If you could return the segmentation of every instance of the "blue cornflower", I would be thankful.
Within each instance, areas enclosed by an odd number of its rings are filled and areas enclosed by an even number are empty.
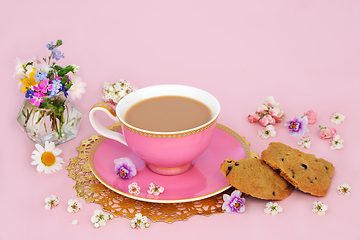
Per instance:
[[[34,94],[34,91],[33,91],[29,89],[28,88],[25,94],[25,97],[30,99],[33,98]]]
[[[40,71],[39,72],[38,71],[34,77],[35,81],[38,82],[42,81],[42,80],[46,79],[46,75],[48,74],[44,73],[46,72]]]
[[[52,58],[56,60],[57,61],[61,59],[62,58],[64,58],[64,56],[55,46],[55,49],[54,47],[52,51],[53,53]]]

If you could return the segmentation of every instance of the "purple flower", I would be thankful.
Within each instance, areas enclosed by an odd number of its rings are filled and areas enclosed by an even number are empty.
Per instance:
[[[53,52],[52,59],[55,59],[57,61],[61,59],[62,58],[64,58],[64,56],[55,46],[52,51]]]
[[[288,127],[290,135],[294,136],[295,137],[301,137],[306,133],[310,131],[307,128],[308,121],[308,117],[306,116],[300,117],[302,116],[298,116],[294,118],[294,120],[286,122],[284,126]]]
[[[123,158],[115,159],[114,161],[115,165],[115,169],[114,170],[117,175],[123,179],[129,179],[135,176],[137,172],[134,164],[129,158],[125,157]]]
[[[54,46],[53,47],[53,42],[52,40],[50,44],[46,44],[46,47],[49,49],[47,50],[52,50]]]
[[[33,91],[29,89],[27,89],[25,96],[25,97],[30,99],[33,98],[34,94],[34,91]]]
[[[45,94],[49,91],[52,90],[53,86],[54,85],[49,84],[49,80],[48,79],[44,79],[43,82],[39,83],[38,86],[34,86],[34,90],[38,92],[41,92]]]
[[[39,107],[39,106],[43,101],[43,97],[46,96],[42,93],[40,92],[38,93],[34,93],[33,99],[32,97],[29,101],[34,105],[34,106]]]
[[[227,195],[229,194],[224,194],[223,197],[224,202],[222,206],[222,209],[229,213],[241,213],[245,211],[245,198],[241,198],[241,191],[237,190],[236,190],[231,193],[231,196]]]

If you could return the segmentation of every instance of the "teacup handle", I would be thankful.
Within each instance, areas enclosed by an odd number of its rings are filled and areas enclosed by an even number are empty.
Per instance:
[[[116,112],[109,104],[103,103],[96,103],[92,108],[89,113],[89,119],[92,126],[97,132],[105,137],[115,140],[127,146],[128,146],[125,139],[123,135],[117,132],[108,129],[101,124],[98,120],[95,113],[99,111],[105,112],[112,120],[117,121],[118,121],[117,114],[116,116]]]

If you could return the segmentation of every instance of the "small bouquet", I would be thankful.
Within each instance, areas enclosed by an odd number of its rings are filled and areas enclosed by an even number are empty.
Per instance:
[[[270,97],[267,97],[264,103],[258,107],[257,108],[255,112],[251,114],[247,117],[250,123],[259,122],[260,124],[261,125],[265,127],[269,125],[273,125],[273,124],[282,122],[285,117],[285,115],[282,109],[280,108],[279,107],[279,103],[275,102],[275,100],[272,96],[268,96]]]
[[[73,65],[69,65],[62,67],[55,62],[65,57],[58,49],[62,44],[62,40],[58,40],[55,44],[52,42],[45,45],[51,52],[48,58],[44,58],[42,63],[36,54],[31,61],[25,62],[21,62],[17,57],[16,62],[16,71],[13,77],[18,80],[18,84],[21,91],[27,100],[31,103],[33,107],[29,106],[22,109],[21,118],[19,121],[24,129],[32,128],[34,129],[39,128],[38,124],[46,118],[50,118],[51,125],[51,130],[57,132],[59,139],[62,135],[62,128],[70,116],[69,113],[64,118],[64,113],[68,111],[66,103],[66,98],[70,95],[72,99],[80,98],[85,91],[86,83],[82,82],[80,77],[72,79],[70,75],[74,75],[78,72],[79,66]],[[29,121],[33,122],[29,127]],[[31,133],[35,135],[38,133]]]

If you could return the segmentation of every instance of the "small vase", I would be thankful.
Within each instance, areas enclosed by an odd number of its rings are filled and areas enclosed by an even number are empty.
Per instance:
[[[53,97],[45,97],[43,103],[38,107],[34,106],[28,99],[25,99],[17,116],[17,120],[30,139],[44,146],[46,141],[52,141],[57,145],[63,143],[76,137],[79,129],[82,117],[82,114],[73,102],[65,97],[64,94],[59,94]]]

